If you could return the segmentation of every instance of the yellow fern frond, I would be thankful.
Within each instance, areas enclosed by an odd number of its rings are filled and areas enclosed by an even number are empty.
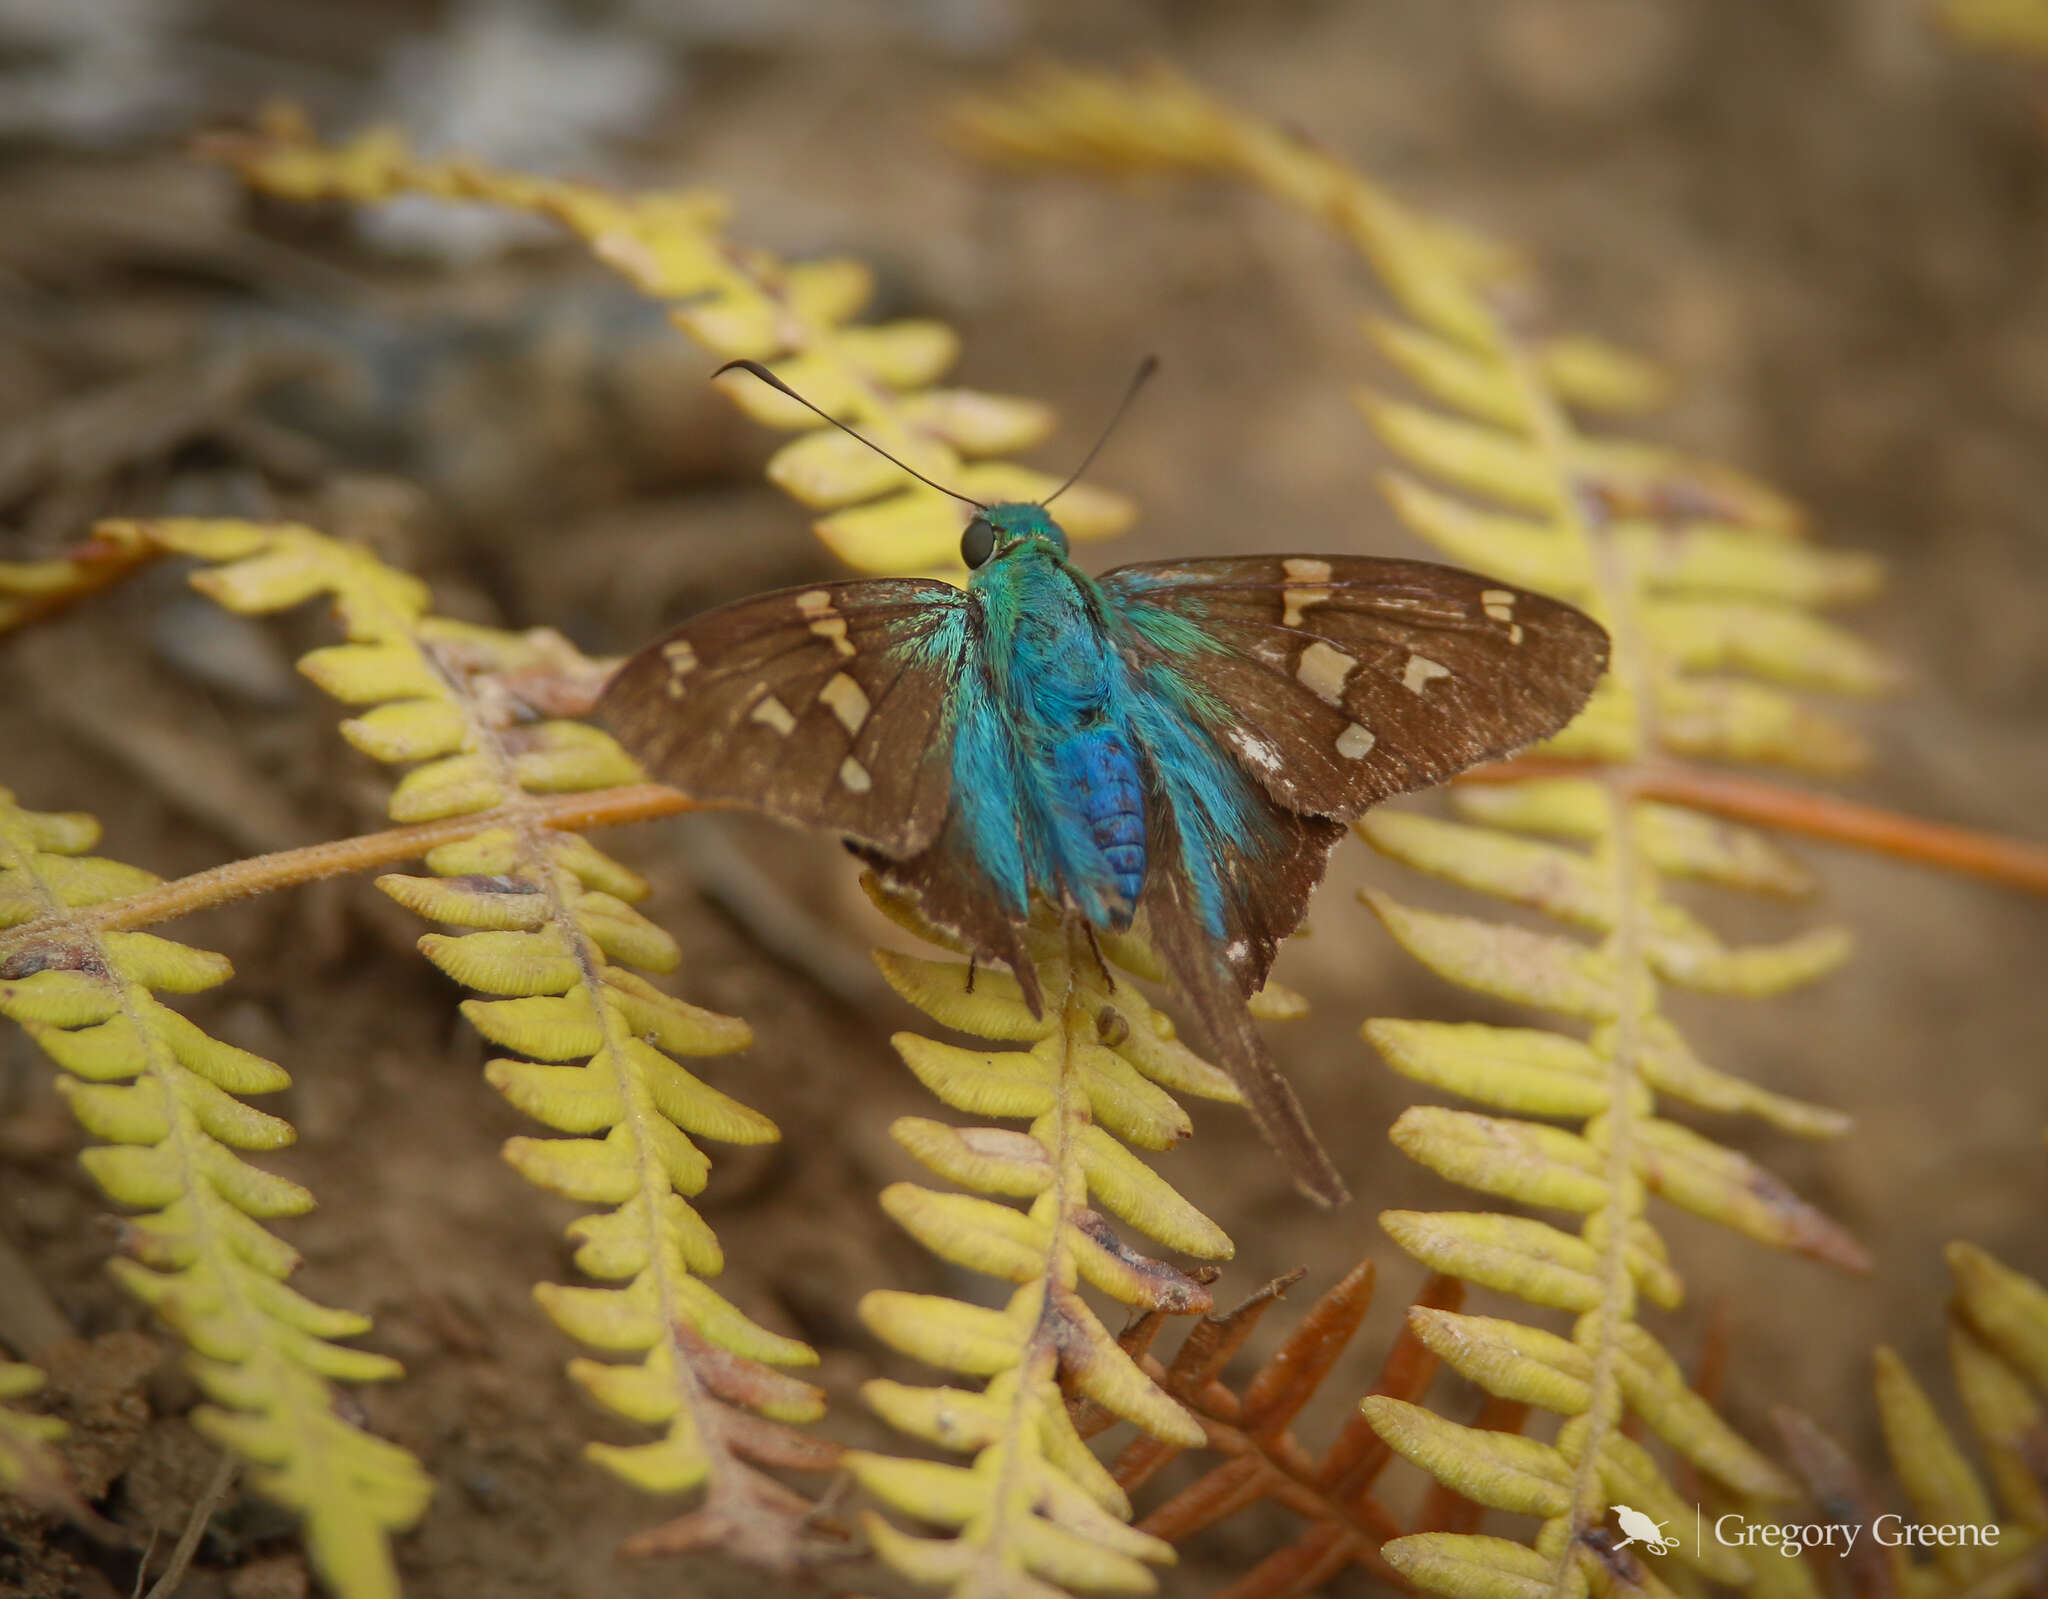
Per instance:
[[[1379,352],[1423,398],[1360,393],[1365,419],[1402,464],[1384,483],[1401,521],[1456,560],[1580,603],[1613,634],[1613,669],[1581,717],[1546,748],[1586,774],[1465,789],[1463,821],[1374,812],[1358,830],[1383,855],[1575,929],[1575,937],[1410,907],[1379,891],[1366,898],[1398,943],[1452,982],[1584,1023],[1585,1034],[1417,1021],[1367,1023],[1366,1035],[1399,1070],[1499,1114],[1418,1108],[1396,1122],[1393,1140],[1419,1162],[1477,1191],[1572,1218],[1567,1227],[1510,1215],[1390,1213],[1382,1219],[1397,1243],[1431,1267],[1576,1316],[1570,1339],[1449,1312],[1418,1311],[1417,1334],[1488,1392],[1565,1417],[1553,1444],[1459,1426],[1398,1400],[1368,1400],[1368,1416],[1387,1443],[1471,1501],[1543,1520],[1532,1550],[1465,1533],[1425,1533],[1389,1542],[1384,1556],[1419,1586],[1467,1598],[1577,1592],[1610,1580],[1588,1539],[1619,1499],[1660,1520],[1681,1503],[1653,1461],[1620,1430],[1629,1412],[1724,1492],[1782,1498],[1789,1481],[1721,1422],[1637,1318],[1639,1300],[1674,1306],[1683,1289],[1646,1206],[1652,1194],[1765,1242],[1853,1269],[1866,1263],[1857,1242],[1744,1157],[1659,1114],[1657,1093],[1712,1110],[1743,1110],[1810,1137],[1841,1132],[1842,1117],[1746,1085],[1703,1064],[1662,1009],[1665,988],[1756,998],[1810,983],[1846,957],[1847,936],[1825,928],[1774,945],[1731,946],[1665,891],[1671,878],[1781,895],[1804,892],[1807,874],[1766,838],[1636,794],[1630,774],[1671,753],[1839,771],[1861,759],[1861,740],[1793,692],[1872,693],[1888,681],[1876,654],[1813,609],[1865,595],[1877,580],[1873,562],[1808,547],[1797,508],[1747,475],[1655,445],[1582,431],[1572,412],[1627,409],[1651,394],[1628,359],[1600,344],[1537,337],[1514,290],[1515,257],[1415,212],[1327,151],[1227,106],[1165,71],[1129,78],[1050,69],[1010,96],[981,96],[964,115],[974,138],[1014,161],[1200,173],[1247,181],[1318,216],[1351,240],[1374,269],[1400,314],[1366,323]],[[1701,1578],[1738,1583],[1750,1575],[1734,1550],[1682,1548],[1679,1554]],[[1520,1119],[1532,1115],[1576,1121],[1577,1131]]]
[[[2048,1444],[2048,1290],[1971,1245],[1953,1244],[1948,1255],[1957,1290],[1947,1321],[1951,1373],[1970,1432],[1990,1470],[1988,1483],[1932,1399],[1895,1350],[1880,1347],[1874,1357],[1875,1392],[1885,1443],[1909,1513],[1891,1513],[1892,1535],[1880,1538],[1873,1519],[1870,1560],[1901,1599],[1961,1599],[1961,1595],[2022,1592],[2037,1584],[2048,1541],[2048,1491],[2044,1491],[2043,1450]],[[1817,1502],[1830,1507],[1852,1505],[1874,1519],[1883,1505],[1840,1449],[1803,1416],[1780,1416],[1790,1450]],[[1908,1526],[1936,1531],[1936,1539],[1916,1549],[1906,1541]]]
[[[706,1491],[695,1526],[732,1553],[773,1565],[793,1560],[803,1504],[749,1462],[824,1469],[836,1455],[780,1425],[821,1414],[823,1395],[767,1366],[816,1363],[809,1347],[757,1326],[704,1282],[724,1264],[717,1241],[689,1200],[706,1184],[710,1165],[692,1137],[739,1143],[773,1141],[775,1126],[677,1063],[746,1047],[748,1026],[666,995],[632,968],[666,973],[680,961],[673,939],[631,907],[647,885],[579,835],[542,826],[536,798],[636,782],[639,768],[601,731],[545,712],[589,703],[606,672],[547,629],[512,634],[431,615],[426,587],[367,551],[301,526],[166,520],[143,525],[154,542],[213,563],[193,584],[237,613],[271,613],[317,595],[331,600],[347,641],[306,655],[300,670],[358,713],[341,725],[350,742],[377,761],[407,766],[387,805],[401,823],[477,815],[478,830],[428,853],[429,876],[385,875],[377,886],[422,917],[462,931],[423,937],[421,951],[452,978],[487,997],[464,1002],[464,1013],[488,1040],[520,1056],[489,1061],[485,1077],[521,1111],[568,1137],[510,1139],[506,1159],[535,1185],[605,1209],[570,1225],[579,1267],[615,1287],[541,1285],[535,1296],[561,1329],[594,1351],[638,1357],[633,1365],[577,1358],[569,1372],[600,1406],[661,1433],[645,1445],[588,1445],[592,1459],[647,1492]]]
[[[63,1465],[48,1446],[69,1431],[61,1419],[17,1409],[12,1402],[37,1392],[45,1382],[44,1374],[33,1366],[0,1359],[0,1495],[11,1495],[31,1503],[58,1503],[65,1497]]]
[[[1035,401],[935,386],[959,353],[956,333],[928,318],[867,325],[852,321],[873,294],[873,274],[857,260],[835,259],[793,264],[725,237],[726,200],[705,190],[622,195],[592,186],[494,170],[469,161],[416,158],[395,132],[374,130],[341,147],[322,147],[295,114],[273,115],[256,137],[215,141],[214,147],[253,187],[288,199],[370,202],[405,193],[499,204],[559,221],[650,296],[673,303],[671,321],[716,357],[770,362],[794,388],[927,476],[979,502],[1041,499],[1059,480],[1003,459],[1038,442],[1053,425],[1050,410]],[[737,373],[721,383],[750,417],[775,429],[804,431],[769,462],[769,477],[807,507],[829,512],[814,525],[823,542],[848,565],[871,573],[959,572],[960,501],[924,484],[763,384]],[[1061,524],[1079,540],[1108,536],[1125,528],[1135,513],[1124,495],[1078,483],[1062,498]]]
[[[1936,13],[1944,26],[1966,44],[2048,59],[2048,0],[1937,0]]]
[[[80,1160],[110,1200],[134,1211],[125,1228],[131,1256],[110,1263],[116,1278],[186,1341],[189,1369],[212,1403],[193,1412],[198,1429],[242,1458],[254,1488],[303,1517],[308,1548],[327,1581],[346,1599],[391,1599],[398,1587],[385,1536],[416,1521],[431,1493],[431,1482],[410,1453],[353,1427],[337,1413],[330,1383],[384,1380],[399,1374],[395,1361],[336,1342],[367,1331],[367,1317],[318,1305],[286,1285],[299,1255],[260,1223],[311,1209],[309,1192],[246,1162],[239,1152],[281,1148],[295,1138],[291,1126],[236,1097],[281,1090],[290,1078],[269,1061],[212,1038],[156,997],[211,989],[231,975],[226,958],[141,931],[103,931],[76,910],[131,894],[158,881],[141,869],[86,855],[100,834],[89,815],[27,812],[0,789],[0,1012],[17,1022],[67,1074],[58,1084],[95,1143]]]
[[[0,633],[8,632],[75,603],[124,576],[135,567],[153,558],[159,552],[138,534],[104,528],[61,557],[34,561],[0,561]]]
[[[1204,1285],[1125,1244],[1111,1219],[1185,1255],[1228,1258],[1229,1237],[1128,1148],[1166,1149],[1191,1131],[1175,1092],[1234,1101],[1227,1077],[1178,1043],[1170,1023],[1125,981],[1112,981],[1086,943],[1071,943],[1048,923],[1027,935],[1048,1008],[1034,1018],[1015,978],[960,962],[878,953],[884,976],[901,995],[944,1026],[1012,1047],[967,1048],[905,1033],[894,1040],[906,1064],[940,1100],[971,1115],[1028,1119],[1028,1129],[958,1128],[918,1116],[897,1121],[891,1133],[917,1161],[970,1194],[899,1183],[883,1193],[884,1209],[922,1244],[950,1264],[1014,1285],[1001,1309],[911,1293],[872,1291],[860,1305],[865,1324],[898,1351],[987,1384],[978,1391],[870,1382],[864,1396],[893,1426],[974,1459],[960,1466],[856,1453],[847,1460],[862,1486],[885,1504],[951,1535],[916,1537],[870,1516],[870,1531],[882,1559],[910,1580],[968,1595],[1043,1594],[1047,1583],[1076,1592],[1151,1592],[1150,1564],[1172,1561],[1171,1545],[1128,1526],[1131,1505],[1076,1432],[1062,1389],[1183,1448],[1203,1441],[1202,1427],[1130,1358],[1079,1295],[1084,1283],[1131,1307],[1185,1314],[1212,1308]],[[878,904],[900,924],[945,947],[953,946],[870,882]],[[1111,953],[1145,959],[1114,940]]]

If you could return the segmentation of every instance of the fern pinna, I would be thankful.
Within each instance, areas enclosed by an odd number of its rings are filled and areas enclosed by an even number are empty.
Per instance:
[[[1237,1097],[1227,1077],[1176,1041],[1171,1024],[1079,938],[1047,916],[1024,931],[1028,958],[1048,1003],[1034,1015],[1016,978],[959,961],[880,955],[890,985],[944,1026],[1016,1047],[992,1052],[901,1033],[894,1042],[908,1066],[940,1100],[971,1115],[1028,1119],[1028,1131],[901,1118],[890,1131],[932,1173],[973,1193],[950,1193],[902,1182],[883,1192],[888,1213],[942,1259],[1015,1285],[1000,1310],[936,1296],[878,1289],[861,1302],[861,1318],[885,1343],[941,1369],[986,1382],[979,1391],[871,1381],[863,1396],[887,1421],[926,1442],[973,1457],[961,1467],[856,1452],[847,1464],[875,1498],[953,1535],[920,1537],[868,1518],[877,1553],[904,1576],[964,1595],[1044,1594],[1046,1583],[1077,1591],[1144,1592],[1154,1585],[1144,1563],[1172,1561],[1171,1545],[1128,1526],[1129,1501],[1085,1445],[1068,1412],[1065,1388],[1155,1436],[1190,1446],[1203,1437],[1194,1420],[1135,1365],[1079,1294],[1084,1283],[1129,1306],[1186,1314],[1207,1311],[1211,1295],[1198,1280],[1125,1244],[1112,1218],[1164,1247],[1201,1258],[1228,1258],[1229,1237],[1128,1148],[1167,1149],[1192,1130],[1175,1092],[1226,1100]],[[958,941],[923,922],[912,905],[871,885],[884,911],[926,940],[958,950]],[[1148,951],[1111,936],[1102,953],[1157,977]]]
[[[710,1164],[691,1136],[747,1144],[775,1138],[773,1124],[688,1072],[675,1059],[726,1053],[748,1044],[747,1025],[665,995],[633,970],[671,971],[680,957],[672,938],[631,908],[647,886],[580,836],[539,826],[532,795],[613,788],[638,776],[636,766],[597,728],[544,715],[553,699],[586,705],[603,673],[546,630],[514,635],[428,616],[424,587],[361,550],[302,527],[155,524],[165,545],[227,563],[194,580],[232,610],[268,612],[323,593],[332,597],[348,641],[313,653],[302,669],[359,714],[342,724],[345,737],[375,759],[409,765],[388,801],[393,820],[416,823],[469,815],[488,823],[425,856],[434,876],[383,876],[377,886],[405,906],[462,932],[423,937],[421,951],[453,979],[487,997],[464,1001],[463,1012],[488,1040],[521,1056],[490,1061],[485,1077],[519,1109],[568,1137],[511,1139],[504,1154],[530,1182],[605,1210],[571,1224],[579,1268],[618,1287],[541,1285],[539,1303],[563,1330],[593,1350],[636,1357],[634,1363],[574,1360],[570,1372],[600,1405],[661,1434],[638,1446],[589,1445],[598,1462],[650,1492],[709,1489],[696,1526],[754,1558],[791,1559],[790,1527],[809,1507],[746,1462],[826,1468],[834,1455],[781,1426],[822,1412],[818,1391],[765,1368],[815,1363],[807,1346],[757,1326],[705,1284],[724,1264],[716,1239],[688,1201],[706,1183]]]
[[[367,203],[406,193],[503,205],[559,221],[648,295],[672,304],[671,319],[685,334],[723,359],[773,361],[787,382],[926,475],[981,501],[1033,499],[1053,491],[1058,480],[1005,459],[1045,437],[1054,422],[1051,409],[1033,400],[936,385],[958,356],[958,335],[934,319],[854,322],[873,292],[873,272],[849,258],[790,263],[724,236],[727,202],[709,190],[623,195],[585,185],[490,169],[470,161],[416,158],[397,134],[377,129],[337,148],[322,147],[297,115],[280,110],[255,135],[218,137],[210,147],[253,187],[284,198]],[[801,503],[827,512],[814,527],[831,552],[858,571],[880,574],[958,573],[958,503],[833,429],[794,401],[737,374],[724,380],[725,391],[754,419],[776,429],[806,431],[771,457],[767,475]],[[1064,525],[1079,540],[1107,537],[1128,526],[1135,509],[1125,495],[1080,483],[1063,500]]]
[[[1664,1520],[1683,1505],[1654,1460],[1622,1427],[1631,1413],[1696,1469],[1738,1494],[1781,1497],[1791,1484],[1694,1394],[1637,1313],[1639,1299],[1674,1306],[1683,1290],[1645,1206],[1652,1193],[1772,1244],[1852,1268],[1866,1263],[1857,1243],[1745,1158],[1658,1112],[1658,1094],[1708,1110],[1750,1112],[1809,1137],[1840,1133],[1845,1119],[1746,1084],[1702,1062],[1659,1002],[1665,985],[1754,998],[1808,983],[1844,958],[1847,936],[1825,929],[1773,947],[1730,948],[1662,890],[1673,877],[1768,893],[1800,892],[1805,874],[1764,838],[1644,797],[1639,779],[1666,752],[1842,771],[1862,753],[1854,735],[1784,692],[1789,687],[1868,693],[1886,678],[1873,653],[1810,609],[1869,589],[1869,563],[1806,548],[1794,509],[1749,478],[1656,447],[1580,432],[1567,403],[1629,408],[1644,396],[1629,367],[1593,345],[1545,343],[1526,326],[1503,252],[1411,212],[1325,151],[1228,108],[1165,72],[1133,80],[1050,70],[1012,96],[980,99],[962,113],[971,136],[1010,161],[1187,170],[1249,180],[1315,211],[1358,245],[1403,315],[1367,324],[1381,350],[1431,404],[1361,395],[1366,418],[1405,468],[1385,479],[1394,508],[1412,531],[1460,560],[1583,605],[1611,630],[1614,669],[1584,714],[1546,748],[1553,774],[1461,790],[1462,823],[1376,811],[1358,829],[1382,854],[1591,932],[1592,943],[1411,907],[1380,891],[1367,898],[1396,941],[1451,981],[1585,1023],[1587,1033],[1420,1021],[1370,1021],[1365,1035],[1404,1074],[1504,1114],[1418,1107],[1395,1123],[1394,1141],[1415,1159],[1484,1193],[1582,1218],[1576,1234],[1527,1216],[1390,1212],[1382,1220],[1398,1244],[1429,1266],[1573,1318],[1568,1337],[1497,1318],[1419,1309],[1417,1335],[1487,1392],[1564,1418],[1552,1443],[1457,1424],[1395,1398],[1368,1399],[1366,1413],[1391,1445],[1475,1502],[1540,1518],[1533,1548],[1468,1532],[1429,1533],[1389,1542],[1384,1556],[1420,1586],[1470,1599],[1603,1588],[1611,1578],[1607,1506],[1620,1499]],[[1749,1570],[1734,1550],[1686,1548],[1702,1577],[1743,1582]],[[1653,1582],[1631,1555],[1620,1556],[1631,1580]],[[1524,1119],[1576,1119],[1578,1132]]]
[[[430,1480],[409,1453],[352,1425],[336,1413],[330,1383],[390,1380],[400,1370],[391,1359],[338,1342],[368,1330],[368,1318],[315,1304],[285,1284],[299,1256],[262,1223],[305,1212],[314,1201],[304,1188],[252,1166],[240,1154],[291,1143],[292,1128],[236,1096],[277,1092],[290,1082],[278,1065],[211,1037],[156,996],[205,991],[231,975],[225,958],[148,933],[108,926],[94,911],[156,883],[152,873],[85,854],[99,838],[99,826],[88,815],[27,812],[0,789],[0,1005],[68,1075],[59,1082],[94,1144],[81,1160],[109,1199],[133,1211],[124,1228],[128,1256],[111,1264],[122,1285],[157,1312],[189,1347],[188,1367],[211,1403],[194,1412],[195,1426],[246,1461],[259,1490],[302,1516],[312,1557],[346,1594],[372,1599],[398,1591],[384,1535],[413,1523],[428,1501]],[[16,1446],[36,1434],[11,1425]]]

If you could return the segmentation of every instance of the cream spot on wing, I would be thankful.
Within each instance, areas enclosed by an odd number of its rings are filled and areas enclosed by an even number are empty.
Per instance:
[[[1512,609],[1516,595],[1511,591],[1496,589],[1483,590],[1480,597],[1482,606],[1490,608],[1498,606]]]
[[[699,663],[693,644],[687,639],[676,639],[661,645],[661,653],[673,675],[678,678],[685,676],[696,668]]]
[[[1511,624],[1509,631],[1509,637],[1511,645],[1519,645],[1523,640],[1525,635],[1523,627],[1519,624]]]
[[[798,593],[794,602],[802,616],[813,619],[836,614],[831,591],[823,589],[816,589]]]
[[[772,693],[767,693],[750,711],[749,720],[767,725],[780,735],[788,735],[796,727],[796,719],[785,705]]]
[[[698,659],[693,646],[688,640],[676,639],[663,644],[660,652],[669,669],[669,676],[664,685],[666,696],[673,700],[680,700],[685,694],[684,678],[698,666]]]
[[[1316,558],[1292,557],[1283,560],[1282,567],[1287,577],[1296,586],[1283,589],[1283,626],[1300,627],[1304,611],[1329,601],[1331,590],[1313,585],[1329,584],[1334,573],[1330,562]]]
[[[1280,754],[1271,743],[1241,727],[1232,728],[1229,735],[1234,748],[1251,763],[1268,772],[1278,772],[1283,764]]]
[[[1370,753],[1376,743],[1375,735],[1361,724],[1351,723],[1335,742],[1336,751],[1343,757],[1350,760],[1360,760]]]
[[[855,758],[849,756],[842,761],[838,774],[840,782],[851,791],[858,793],[866,793],[872,788],[872,780],[869,771]]]
[[[1326,588],[1289,588],[1282,590],[1283,609],[1282,626],[1297,628],[1302,625],[1305,611],[1329,601],[1332,591]]]
[[[850,657],[856,653],[856,648],[847,636],[847,624],[843,617],[833,615],[821,617],[811,622],[810,631],[817,636],[829,640],[840,655]]]
[[[1331,596],[1330,589],[1287,588],[1283,592],[1283,609],[1282,626],[1296,628],[1302,625],[1305,612],[1328,601]]]
[[[1225,952],[1227,959],[1233,962],[1241,961],[1247,957],[1250,952],[1248,943],[1242,940],[1232,942],[1226,946]]]
[[[871,709],[869,698],[854,679],[842,671],[834,675],[819,693],[818,701],[832,711],[851,736],[859,733]]]
[[[1427,685],[1436,679],[1451,676],[1450,670],[1434,660],[1418,654],[1410,654],[1404,670],[1403,684],[1410,691],[1418,694],[1422,693]]]
[[[1357,659],[1319,639],[1301,651],[1298,661],[1296,675],[1298,681],[1324,702],[1335,708],[1341,708],[1344,688],[1351,674],[1359,664]]]

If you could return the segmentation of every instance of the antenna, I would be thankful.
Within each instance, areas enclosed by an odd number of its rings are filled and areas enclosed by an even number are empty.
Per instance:
[[[1116,409],[1095,442],[1080,463],[1063,483],[1040,504],[1046,507],[1075,484],[1092,463],[1140,391],[1159,368],[1157,355],[1147,355],[1140,363]]]
[[[722,365],[711,375],[714,379],[731,370],[744,370],[821,417],[913,477],[940,492],[984,510],[988,508],[985,504],[938,484],[858,432],[849,425],[799,394],[764,365],[751,359],[737,359]]]

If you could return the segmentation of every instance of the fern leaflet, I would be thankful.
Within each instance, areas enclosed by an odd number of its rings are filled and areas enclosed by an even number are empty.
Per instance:
[[[69,1497],[63,1465],[49,1447],[69,1431],[60,1419],[17,1408],[13,1402],[35,1393],[45,1382],[44,1374],[32,1365],[0,1360],[0,1494],[11,1494],[34,1504],[63,1504]]]

